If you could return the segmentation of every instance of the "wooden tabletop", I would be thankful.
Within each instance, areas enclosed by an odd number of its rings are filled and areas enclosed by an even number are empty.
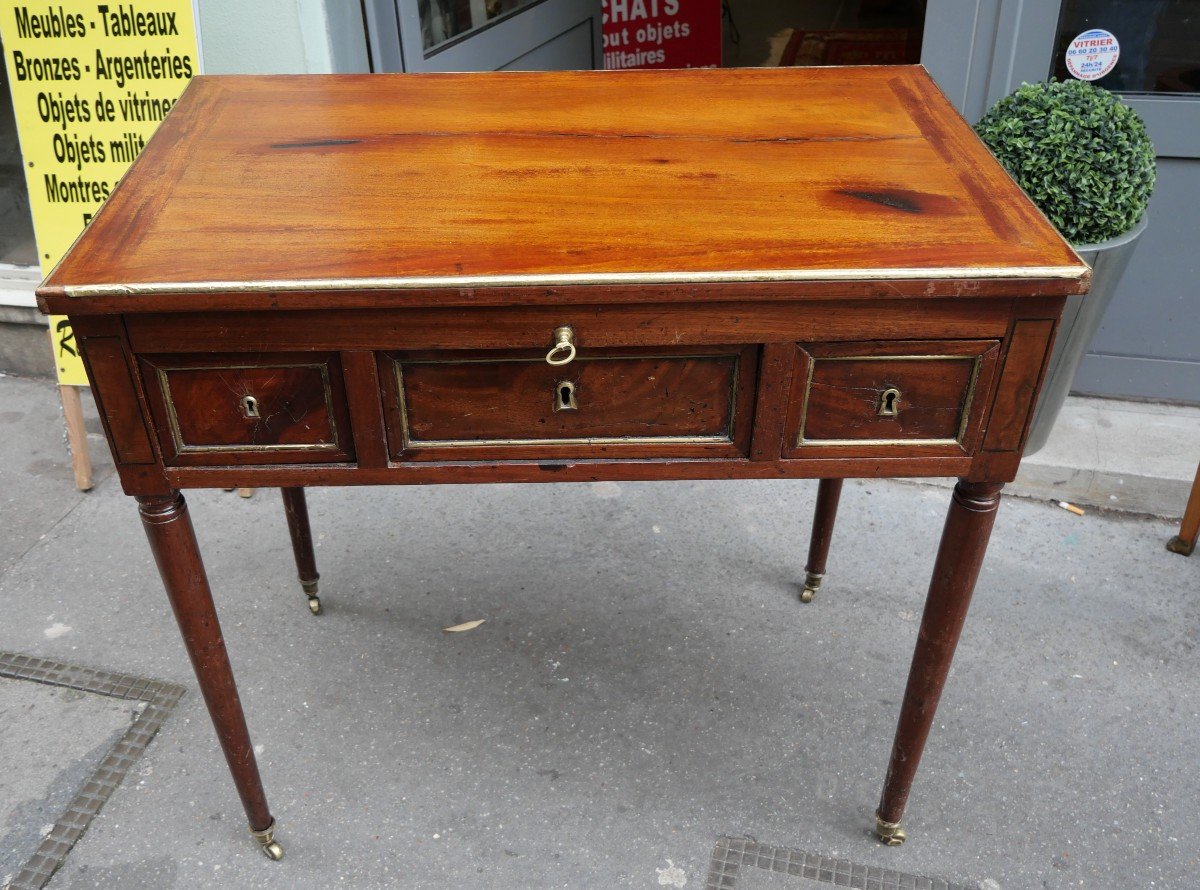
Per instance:
[[[321,293],[369,290],[702,283],[906,281],[912,294],[948,294],[938,282],[1038,279],[1040,293],[1074,293],[1086,288],[1087,269],[1007,175],[920,67],[839,67],[613,72],[197,77],[91,225],[39,290],[44,302],[170,294],[183,301],[204,293]]]

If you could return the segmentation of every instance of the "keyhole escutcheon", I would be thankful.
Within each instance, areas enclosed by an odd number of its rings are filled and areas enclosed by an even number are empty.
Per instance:
[[[260,416],[258,401],[255,397],[248,395],[242,398],[240,402],[245,418],[259,418]]]
[[[895,417],[898,413],[898,403],[902,394],[897,388],[891,387],[883,391],[880,398],[880,405],[878,411],[878,416],[889,417]]]
[[[560,381],[555,384],[555,395],[554,412],[569,411],[576,411],[578,408],[576,397],[575,386],[571,381]]]

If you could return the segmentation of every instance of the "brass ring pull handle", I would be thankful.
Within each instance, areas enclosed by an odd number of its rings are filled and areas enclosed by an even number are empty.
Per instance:
[[[573,341],[574,335],[573,329],[569,326],[560,326],[554,330],[555,344],[546,355],[546,362],[552,366],[560,366],[568,364],[576,358],[576,347]],[[555,357],[560,355],[564,357]]]

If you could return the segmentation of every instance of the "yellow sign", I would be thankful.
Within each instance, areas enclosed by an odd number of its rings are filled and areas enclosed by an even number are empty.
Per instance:
[[[102,3],[65,0],[37,3],[0,0],[0,32],[25,170],[41,268],[47,273],[67,250],[120,179],[200,66],[191,0],[142,0]],[[60,384],[88,384],[68,319],[53,316],[50,323]]]

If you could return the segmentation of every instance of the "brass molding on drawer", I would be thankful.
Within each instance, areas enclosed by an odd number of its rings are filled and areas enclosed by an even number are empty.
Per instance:
[[[784,456],[793,458],[816,452],[841,455],[893,452],[971,454],[978,449],[999,350],[998,340],[805,344],[798,347],[799,354],[786,427]]]
[[[269,452],[290,450],[301,451],[340,451],[339,433],[333,415],[333,400],[327,366],[317,363],[299,363],[264,366],[248,365],[234,365],[201,369],[182,367],[160,367],[156,369],[166,406],[170,430],[178,454],[222,451]],[[177,408],[168,377],[169,372],[195,370],[236,371],[262,368],[283,370],[307,368],[316,369],[322,379],[332,441],[313,444],[221,444],[197,445],[184,443]],[[244,395],[239,401],[244,404],[256,397]]]
[[[393,460],[527,459],[531,457],[624,455],[631,456],[741,456],[747,453],[757,348],[747,346],[705,348],[584,350],[571,363],[549,367],[543,358],[516,351],[492,353],[383,353],[380,359],[390,446]]]
[[[341,370],[336,355],[286,354],[248,359],[244,356],[205,356],[177,355],[142,357],[143,374],[167,464],[319,463],[352,460],[353,452]]]
[[[966,432],[972,403],[982,362],[982,355],[972,358],[959,355],[897,355],[893,356],[849,356],[827,357],[819,360],[831,362],[866,361],[922,362],[927,361],[947,361],[970,362],[971,370],[961,409],[961,419],[954,437],[934,438],[848,438],[810,439],[805,436],[809,400],[816,360],[810,361],[807,382],[801,397],[804,403],[796,445],[800,447],[855,445],[883,446],[909,444],[914,445],[961,445]],[[896,405],[888,416],[898,416],[904,399],[904,392],[896,387],[887,387],[880,391],[883,398]],[[883,407],[876,413],[883,414]]]

